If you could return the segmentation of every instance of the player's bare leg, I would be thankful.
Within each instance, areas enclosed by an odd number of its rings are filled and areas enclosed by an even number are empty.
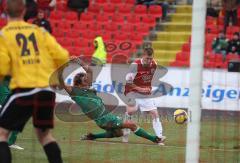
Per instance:
[[[124,117],[124,121],[131,120],[131,116],[137,111],[137,107],[134,105],[128,105],[126,108],[125,116]],[[126,129],[123,129],[123,133],[122,142],[126,142],[124,143],[128,142],[128,138],[131,132],[132,131],[128,128],[124,128]]]
[[[163,131],[161,122],[160,121],[158,111],[159,110],[155,109],[148,112],[151,114],[152,118],[152,124],[154,131],[157,136],[161,138],[164,137],[162,134]],[[165,144],[161,144],[159,145],[163,145]]]

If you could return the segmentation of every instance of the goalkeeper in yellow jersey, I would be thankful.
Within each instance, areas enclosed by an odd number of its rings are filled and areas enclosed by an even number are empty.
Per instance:
[[[69,55],[67,51],[61,47],[51,35],[42,28],[36,26],[23,21],[23,17],[25,10],[25,0],[7,0],[6,10],[8,15],[9,20],[8,24],[0,31],[0,83],[1,85],[4,77],[10,75],[11,79],[9,87],[11,91],[11,93],[6,100],[0,112],[0,163],[8,163],[12,161],[11,154],[7,141],[11,131],[17,131],[22,132],[27,121],[32,117],[32,121],[37,137],[45,152],[50,163],[62,163],[61,150],[51,133],[51,130],[54,126],[54,118],[55,94],[49,87],[49,77],[54,71],[69,59]]]

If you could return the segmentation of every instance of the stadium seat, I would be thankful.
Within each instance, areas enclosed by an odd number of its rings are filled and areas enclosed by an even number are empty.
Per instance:
[[[105,31],[112,32],[116,32],[118,29],[118,25],[115,23],[108,23],[110,24],[106,24],[105,29]]]
[[[86,30],[87,24],[88,23],[76,22],[73,24],[73,28],[77,30],[82,31]]]
[[[128,34],[127,34],[123,32],[118,32],[113,35],[113,39],[117,40],[115,41],[118,42],[127,41],[129,38]]]
[[[60,44],[65,48],[67,47],[71,47],[72,45],[72,39],[66,38],[68,39],[64,38],[66,39],[61,40]]]
[[[122,3],[122,0],[110,0],[109,3],[114,4],[118,4],[118,5]]]
[[[94,15],[96,14],[90,13],[82,13],[80,17],[80,22],[93,22],[94,20]]]
[[[206,32],[209,33],[214,34],[218,34],[219,32],[218,26],[216,25],[207,25],[206,28]]]
[[[188,43],[184,43],[186,44],[183,44],[182,48],[182,52],[190,52],[190,44]]]
[[[143,42],[143,36],[137,33],[132,33],[130,36],[130,40],[136,44],[137,45],[141,45]]]
[[[228,26],[226,32],[227,35],[231,35],[235,33],[235,32],[239,32],[240,31],[238,26]]]
[[[136,1],[137,0],[124,0],[125,4],[129,4],[134,5]]]
[[[145,36],[149,34],[149,26],[145,24],[141,24],[143,25],[136,26],[136,31],[140,33],[141,35]]]
[[[95,0],[95,3],[101,5],[105,5],[103,4],[107,3],[107,0]]]
[[[127,17],[127,22],[132,24],[136,24],[135,25],[140,23],[141,21],[140,22],[141,18],[141,17],[136,15],[132,15],[129,17]]]
[[[87,11],[95,14],[99,14],[101,10],[100,6],[97,4],[91,4],[87,9]]]
[[[118,7],[118,12],[119,14],[128,15],[132,13],[132,11],[133,5],[125,4],[120,4]]]
[[[74,46],[76,46],[78,48],[84,48],[89,47],[89,43],[87,39],[83,39],[75,38],[73,42]]]
[[[80,38],[80,34],[78,30],[74,29],[70,30],[68,30],[67,34],[66,32],[66,37],[73,39]]]
[[[226,61],[237,60],[239,61],[240,59],[239,55],[233,54],[232,55],[231,53],[226,56]]]
[[[156,24],[156,20],[154,16],[148,15],[143,15],[142,18],[142,23],[143,23],[149,26],[150,27],[154,27]]]
[[[124,25],[120,26],[121,30],[122,31],[126,33],[130,33],[135,32],[135,25],[130,23],[126,23],[128,24],[122,24]]]
[[[97,14],[96,20],[97,22],[101,22],[105,23],[109,22],[109,19],[110,15],[106,14],[99,14],[98,16]]]
[[[112,39],[112,34],[108,32],[105,32],[101,34],[102,38],[103,38],[104,42],[107,41],[113,40]]]
[[[87,30],[82,33],[81,34],[82,38],[85,39],[91,40],[93,43],[94,38],[95,40],[96,34],[94,33],[90,30]]]
[[[106,13],[111,13],[111,14],[115,13],[116,10],[114,5],[108,3],[108,4],[103,5],[103,12]]]
[[[59,21],[57,24],[57,28],[60,29],[67,29],[71,28],[71,26],[70,22],[66,21]]]
[[[69,47],[68,50],[71,56],[79,56],[80,54],[80,53],[79,49],[78,49],[74,47]]]
[[[147,9],[146,5],[136,5],[134,11],[135,14],[138,15],[143,15],[147,14]]]
[[[66,12],[65,14],[65,18],[66,20],[77,21],[78,20],[78,16],[77,12]]]
[[[115,14],[114,16],[113,14],[112,21],[114,22],[124,24],[125,21],[123,16],[120,14]]]
[[[59,11],[64,11],[64,12],[68,11],[68,7],[67,7],[66,3],[62,3],[58,2],[57,4],[56,2],[56,9]]]
[[[102,26],[97,23],[91,23],[93,24],[89,24],[88,29],[89,30],[94,31],[92,32],[97,31],[101,31],[103,29]]]
[[[220,26],[218,25],[223,26],[224,24],[224,17],[220,17],[220,15],[217,20],[217,25]]]
[[[162,17],[162,7],[158,5],[150,5],[148,9],[148,13],[156,18],[158,18]]]
[[[56,37],[57,38],[64,38],[64,32],[63,32],[59,30],[58,31],[56,27],[55,29],[53,29],[52,35]]]
[[[61,11],[52,11],[50,14],[49,20],[50,18],[50,20],[54,20],[61,21],[63,17],[63,15],[64,13]]]

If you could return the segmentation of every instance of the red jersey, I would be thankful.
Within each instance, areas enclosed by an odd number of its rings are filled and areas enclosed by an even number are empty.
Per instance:
[[[134,74],[135,76],[133,80],[133,84],[134,84],[139,87],[145,88],[149,88],[150,91],[145,93],[139,92],[131,86],[132,85],[127,83],[125,86],[125,91],[124,93],[125,95],[129,93],[130,92],[136,92],[141,94],[145,94],[147,95],[151,94],[151,90],[152,88],[151,84],[154,74],[156,70],[157,66],[156,62],[153,59],[150,65],[146,67],[143,66],[142,61],[141,59],[140,59],[133,61],[132,65],[135,65],[136,69],[136,72],[132,72],[133,76]]]

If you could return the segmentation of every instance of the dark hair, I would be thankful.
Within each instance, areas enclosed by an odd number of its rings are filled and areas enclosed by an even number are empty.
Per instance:
[[[153,49],[151,48],[145,48],[144,50],[144,54],[147,54],[149,56],[153,56]]]
[[[239,36],[239,34],[240,33],[236,32],[233,34]]]
[[[76,74],[73,80],[73,84],[76,85],[82,84],[82,78],[87,74],[83,73],[79,73],[77,74]]]
[[[10,18],[18,18],[18,17],[22,16],[23,13],[25,9],[25,0],[7,0],[7,5],[6,10]]]

